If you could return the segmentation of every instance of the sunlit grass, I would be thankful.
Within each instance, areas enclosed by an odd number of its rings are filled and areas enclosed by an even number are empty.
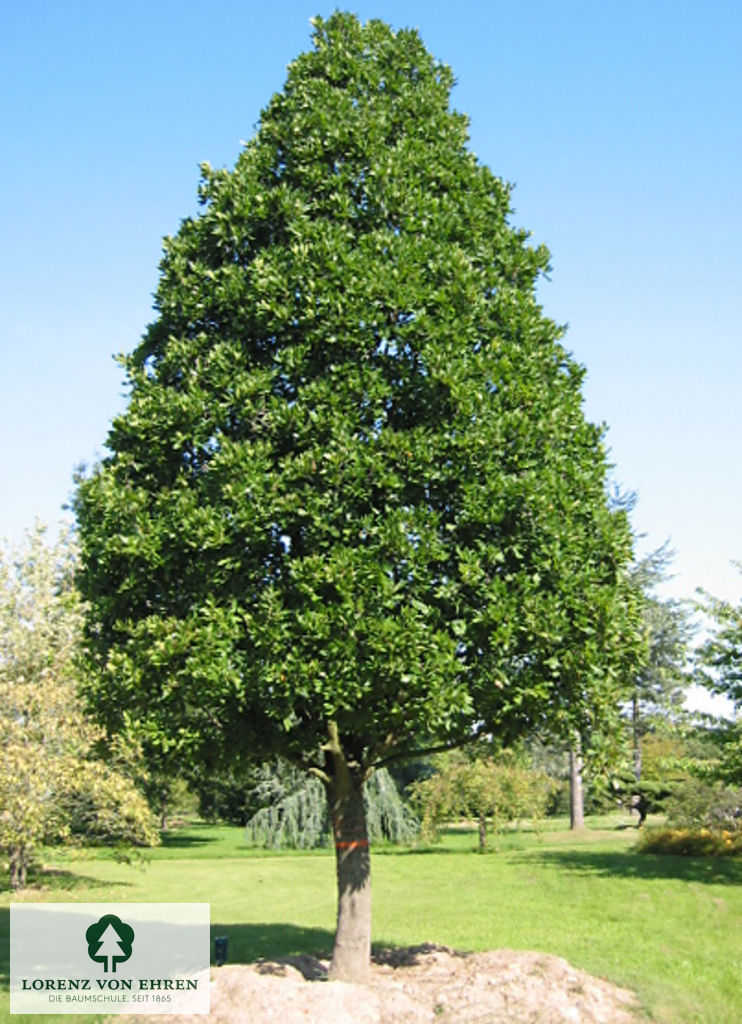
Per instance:
[[[644,1005],[664,1024],[709,1024],[742,1019],[742,998],[738,976],[742,955],[742,864],[738,862],[635,854],[636,833],[625,818],[592,819],[583,833],[573,836],[562,821],[550,821],[541,833],[510,833],[491,837],[489,853],[476,853],[477,835],[471,830],[450,830],[436,847],[383,848],[373,856],[374,942],[380,945],[403,945],[430,941],[469,951],[496,948],[535,949],[563,956],[574,965],[637,991]],[[35,901],[210,902],[213,934],[228,934],[232,963],[296,952],[328,952],[335,921],[335,874],[331,850],[304,853],[253,851],[244,846],[241,829],[195,825],[173,834],[140,865],[121,865],[99,853],[81,851],[49,854],[49,863],[57,873],[45,874],[20,899]],[[1,937],[7,972],[7,908]]]

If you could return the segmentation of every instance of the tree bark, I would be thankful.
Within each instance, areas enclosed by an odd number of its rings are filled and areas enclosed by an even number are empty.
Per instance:
[[[360,771],[351,771],[336,736],[330,746],[334,768],[333,774],[327,785],[335,844],[338,905],[336,934],[329,974],[330,979],[362,983],[368,978],[370,963],[371,925],[371,898],[370,855],[363,797],[363,779]]]
[[[642,754],[640,724],[639,703],[637,695],[635,694],[632,701],[632,735],[633,757],[633,769],[635,778],[638,783],[641,780],[642,770]]]
[[[479,852],[483,853],[486,849],[486,819],[484,815],[480,815],[478,825],[479,848]]]
[[[575,736],[573,744],[569,751],[570,779],[570,829],[577,830],[584,828],[584,797],[582,771],[581,741],[579,736]]]
[[[649,809],[649,803],[644,794],[641,793],[637,795],[635,806],[639,816],[639,820],[637,824],[638,829],[642,828],[646,820]]]
[[[27,879],[28,856],[25,847],[20,846],[10,848],[9,855],[9,880],[11,890],[16,891],[25,888]]]

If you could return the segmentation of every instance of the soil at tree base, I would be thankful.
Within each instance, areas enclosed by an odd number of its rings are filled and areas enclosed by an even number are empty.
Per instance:
[[[634,994],[577,969],[561,958],[541,953],[503,950],[472,954],[458,953],[445,947],[427,945],[376,952],[368,985],[326,981],[328,961],[308,956],[263,960],[251,965],[226,966],[212,971],[211,1016],[171,1016],[166,1019],[184,1024],[203,1024],[204,1019],[232,1024],[412,1024],[642,1024],[647,1021]],[[110,1024],[161,1024],[163,1017],[115,1017]]]

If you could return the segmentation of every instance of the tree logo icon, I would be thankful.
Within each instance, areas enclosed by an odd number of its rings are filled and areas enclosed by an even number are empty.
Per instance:
[[[127,961],[131,955],[134,936],[134,929],[114,914],[106,914],[88,928],[85,934],[88,945],[88,956],[95,962],[103,963],[105,972],[115,973],[117,963]]]

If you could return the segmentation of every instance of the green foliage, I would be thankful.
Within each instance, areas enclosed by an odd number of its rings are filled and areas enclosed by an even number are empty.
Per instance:
[[[102,762],[91,760],[79,763],[74,775],[57,796],[68,824],[69,838],[88,845],[103,845],[124,852],[130,847],[154,846],[160,842],[155,820],[143,795],[123,776]]]
[[[261,807],[255,800],[255,786],[259,779],[260,767],[238,765],[215,770],[195,766],[195,771],[190,772],[192,788],[197,797],[199,815],[203,820],[212,822],[221,821],[236,825],[245,826],[252,815]]]
[[[686,776],[690,776],[710,782],[716,781],[732,787],[742,787],[742,723],[718,718],[708,715],[700,715],[696,721],[691,720],[683,729],[683,749],[677,760],[677,767]]]
[[[4,550],[0,559],[0,847],[8,854],[12,887],[22,887],[35,850],[42,842],[69,841],[81,835],[117,846],[156,843],[157,837],[146,802],[127,778],[95,757],[101,730],[86,719],[77,694],[83,610],[73,580],[75,549],[66,535],[55,546],[47,546],[44,528],[37,525],[17,551]]]
[[[686,690],[691,680],[689,665],[689,642],[693,631],[690,620],[690,608],[685,602],[659,599],[656,589],[667,579],[672,553],[665,544],[640,560],[631,569],[631,579],[641,610],[641,626],[645,641],[642,656],[636,660],[628,677],[624,709],[625,724],[622,731],[593,738],[593,795],[598,798],[617,799],[639,811],[641,826],[648,814],[659,810],[676,785],[678,773],[657,757],[657,745],[679,730],[683,717],[682,707]],[[600,756],[595,758],[596,747]]]
[[[371,841],[383,841],[399,844],[408,843],[416,837],[419,831],[419,822],[407,804],[401,798],[394,779],[388,770],[381,768],[374,772],[364,790],[367,825]]]
[[[637,811],[639,816],[638,826],[642,826],[648,814],[658,813],[664,810],[668,801],[690,777],[690,766],[688,755],[697,749],[696,745],[688,739],[688,732],[669,721],[656,718],[652,726],[653,731],[648,731],[642,738],[641,776],[637,779],[635,769],[636,763],[628,750],[624,750],[610,770],[598,782],[598,790],[603,795],[605,807],[619,803],[623,806]]]
[[[742,831],[742,789],[725,786],[717,783],[710,783],[700,779],[689,779],[679,790],[667,806],[668,823],[673,826],[684,828],[703,828],[718,831]]]
[[[636,702],[634,713],[641,715],[641,721],[635,725],[643,735],[650,727],[652,718],[658,715],[665,717],[681,709],[686,690],[691,681],[689,662],[689,643],[693,633],[690,617],[692,609],[688,603],[671,599],[660,599],[656,592],[659,585],[668,579],[672,553],[665,544],[636,563],[632,570],[632,581],[642,595],[643,605],[643,626],[647,641],[644,659],[638,664],[632,682],[632,696]]]
[[[719,729],[717,736],[720,747],[720,756],[715,768],[716,777],[729,785],[742,786],[742,723],[736,722]]]
[[[509,223],[511,189],[469,152],[466,117],[449,109],[453,72],[428,54],[417,33],[339,14],[315,21],[313,48],[296,59],[232,172],[203,166],[200,213],[166,241],[156,299],[157,318],[133,353],[124,359],[130,398],[108,437],[109,456],[79,483],[75,504],[84,562],[79,582],[90,605],[89,638],[95,673],[87,695],[111,730],[129,721],[191,763],[280,753],[322,770],[329,723],[336,723],[342,748],[357,775],[435,743],[458,744],[484,723],[505,737],[540,726],[563,731],[614,714],[616,683],[637,644],[635,599],[625,577],[632,543],[625,512],[608,506],[602,429],[584,421],[580,369],[562,345],[562,330],[542,314],[534,293],[549,256]]]
[[[309,849],[328,845],[331,831],[325,788],[319,780],[301,772],[278,760],[259,768],[251,796],[252,801],[264,804],[248,821],[245,835],[247,843],[274,848]],[[387,770],[379,769],[371,777],[364,789],[364,797],[368,834],[371,841],[407,842],[417,834],[417,822],[401,799],[393,779]]]
[[[688,856],[742,856],[742,789],[698,778],[688,778],[674,790],[664,808],[667,814],[667,827],[653,827],[645,830],[638,847],[641,852],[682,854]]]
[[[649,826],[643,830],[637,845],[638,852],[643,853],[679,855],[691,857],[711,857],[742,856],[742,833],[738,830],[732,832],[725,830],[711,830],[704,828]]]
[[[617,799],[622,805],[639,810],[641,825],[647,814],[658,811],[684,773],[678,771],[677,757],[659,757],[657,751],[669,739],[671,745],[683,730],[685,717],[682,707],[686,690],[691,680],[689,665],[689,642],[693,633],[689,607],[685,602],[660,599],[656,590],[667,578],[672,555],[666,544],[636,562],[631,568],[630,577],[640,615],[640,629],[644,642],[636,657],[627,666],[621,702],[622,721],[610,723],[612,728],[599,727],[581,735],[585,761],[585,805],[592,812],[605,811],[615,806]],[[624,499],[630,508],[633,499]]]
[[[247,844],[277,848],[309,849],[329,844],[330,828],[327,801],[323,785],[319,780],[301,773],[291,772],[289,779],[280,786],[271,781],[272,799],[249,820],[245,832]]]
[[[742,707],[742,602],[737,604],[716,598],[703,591],[703,600],[699,605],[699,610],[709,616],[714,625],[714,632],[699,649],[699,667],[698,680],[712,692],[726,697],[738,708]],[[742,572],[742,563],[735,563],[738,569]]]
[[[413,803],[419,808],[423,837],[430,840],[437,838],[442,823],[464,819],[472,819],[478,822],[480,830],[480,846],[484,846],[486,828],[488,820],[496,833],[506,824],[525,819],[536,825],[545,815],[554,783],[543,771],[533,769],[522,763],[508,750],[496,757],[489,756],[468,757],[458,752],[446,755],[438,759],[438,772],[413,786]]]

